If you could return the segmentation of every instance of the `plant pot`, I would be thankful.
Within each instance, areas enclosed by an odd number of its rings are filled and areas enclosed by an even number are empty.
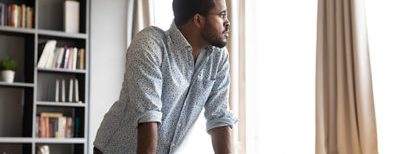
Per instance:
[[[6,82],[11,83],[14,81],[15,71],[9,70],[5,70],[1,71],[1,73],[2,81]]]

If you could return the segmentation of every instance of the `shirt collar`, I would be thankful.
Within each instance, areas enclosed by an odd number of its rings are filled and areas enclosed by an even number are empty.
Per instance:
[[[170,27],[168,31],[172,42],[173,46],[176,50],[180,50],[185,49],[191,51],[192,51],[191,45],[189,43],[177,27],[175,23],[173,22]]]
[[[186,49],[184,50],[188,51],[192,52],[192,48],[188,41],[186,39],[177,27],[175,23],[173,21],[168,31],[169,34],[172,42],[173,44],[173,48],[177,50],[181,50]],[[211,45],[207,47],[206,46],[205,51],[210,52],[215,48]]]

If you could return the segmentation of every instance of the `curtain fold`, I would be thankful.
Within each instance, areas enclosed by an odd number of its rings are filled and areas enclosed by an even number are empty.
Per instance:
[[[316,78],[316,154],[378,154],[375,113],[374,105],[372,84],[365,17],[363,0],[319,0],[318,5],[317,55]]]
[[[144,28],[154,24],[154,11],[152,8],[152,0],[129,0],[128,3],[127,25],[127,45],[128,47],[135,34]]]

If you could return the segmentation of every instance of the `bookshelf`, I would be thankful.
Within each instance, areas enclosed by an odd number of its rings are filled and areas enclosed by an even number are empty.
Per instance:
[[[10,83],[0,81],[0,153],[16,153],[33,154],[38,153],[37,149],[42,146],[49,146],[50,153],[73,154],[87,154],[89,145],[88,140],[89,77],[89,58],[90,54],[89,41],[89,8],[90,0],[75,0],[79,2],[79,31],[75,33],[73,32],[65,32],[64,25],[64,8],[65,0],[0,0],[0,13],[2,3],[7,7],[12,4],[27,8],[31,7],[33,11],[32,22],[31,27],[19,25],[11,25],[9,23],[0,23],[0,59],[9,56],[16,60],[17,66],[14,82]],[[38,67],[38,63],[43,53],[44,46],[49,40],[53,40],[57,41],[57,47],[64,48],[75,48],[84,50],[84,68],[71,69],[54,67],[46,68]],[[65,91],[66,95],[65,101],[55,99],[56,80],[64,80],[68,83],[71,79],[76,80],[77,88],[72,90],[78,101],[68,99],[70,86],[66,85]],[[46,113],[56,113],[59,117],[45,117]],[[55,130],[62,130],[69,129],[69,134],[63,134]],[[46,127],[42,122],[47,118],[48,119]],[[44,132],[52,132],[46,135],[40,134]],[[67,123],[66,127],[59,123]],[[67,119],[70,119],[70,126]]]

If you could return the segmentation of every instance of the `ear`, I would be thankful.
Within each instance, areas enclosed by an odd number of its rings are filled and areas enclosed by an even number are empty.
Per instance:
[[[199,28],[203,26],[205,22],[205,18],[201,15],[197,13],[198,14],[195,14],[193,18],[193,23],[194,21],[195,26]]]

